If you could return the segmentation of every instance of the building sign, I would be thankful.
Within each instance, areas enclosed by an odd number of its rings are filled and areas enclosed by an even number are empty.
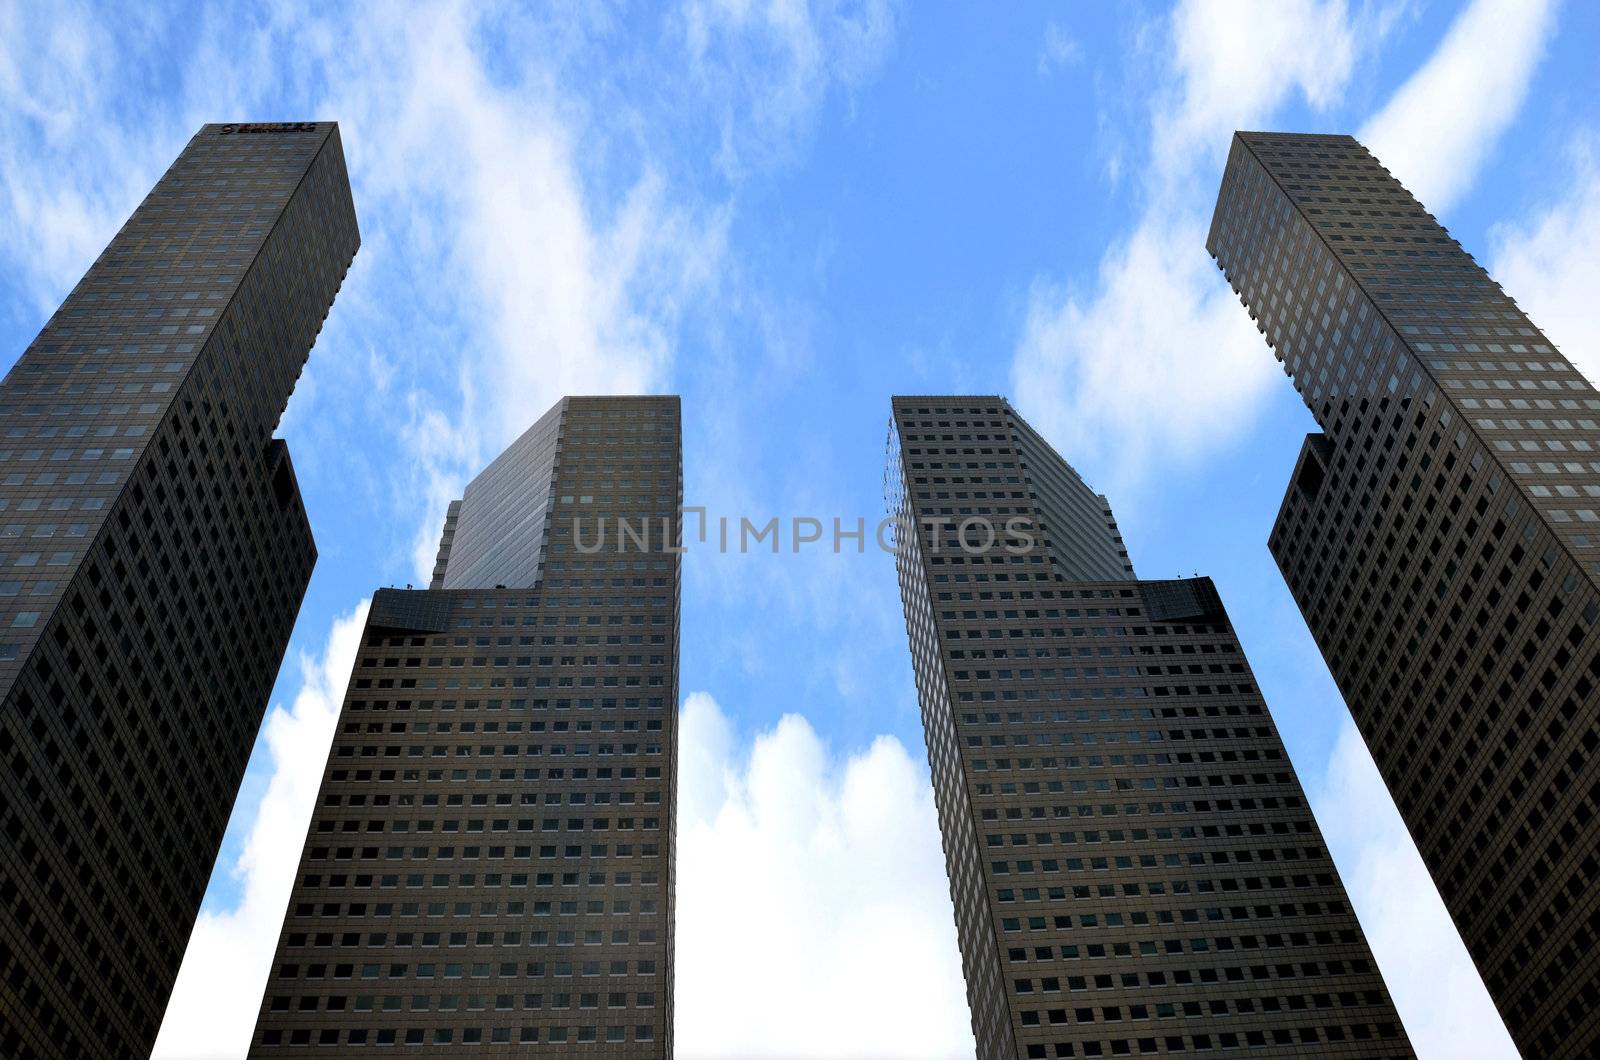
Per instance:
[[[244,134],[292,133],[315,131],[316,122],[278,122],[276,123],[234,123],[221,125],[219,135]]]

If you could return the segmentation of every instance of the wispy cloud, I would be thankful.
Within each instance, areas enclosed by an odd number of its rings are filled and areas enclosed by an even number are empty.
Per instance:
[[[1497,227],[1491,233],[1491,273],[1565,355],[1592,380],[1600,379],[1600,299],[1596,299],[1596,286],[1600,273],[1600,142],[1593,134],[1577,137],[1568,149],[1569,174],[1564,191],[1551,201],[1539,204],[1529,217]]]
[[[1170,33],[1177,80],[1157,96],[1152,115],[1152,153],[1156,180],[1185,181],[1194,176],[1195,165],[1224,159],[1232,131],[1257,124],[1297,94],[1316,110],[1325,110],[1339,101],[1354,67],[1358,50],[1374,43],[1366,31],[1370,26],[1356,24],[1343,0],[1238,3],[1231,0],[1194,0],[1179,6],[1173,14]]]
[[[703,1060],[742,1058],[970,1058],[973,1047],[937,824],[925,767],[892,737],[880,737],[864,751],[843,755],[831,750],[802,717],[788,714],[746,748],[739,744],[728,717],[708,694],[695,692],[686,699],[680,731],[677,1023],[681,1054]],[[774,1018],[774,997],[787,1014],[825,1014],[824,1018]],[[726,973],[730,958],[741,968],[737,976]]]
[[[1355,23],[1343,2],[1245,4],[1199,0],[1183,5],[1149,34],[1159,41],[1156,64],[1174,71],[1153,93],[1142,207],[1131,229],[1108,247],[1092,280],[1073,283],[1040,276],[1033,287],[1013,362],[1012,387],[1024,414],[1041,427],[1102,488],[1127,497],[1155,462],[1189,463],[1225,445],[1246,427],[1273,375],[1273,365],[1203,248],[1221,160],[1234,129],[1257,126],[1294,96],[1319,109],[1337,103],[1361,49],[1372,47],[1373,22]]]
[[[658,392],[673,381],[681,320],[720,294],[738,185],[709,180],[696,149],[705,137],[720,141],[729,164],[745,176],[793,157],[828,98],[857,90],[878,70],[894,39],[893,6],[690,3],[661,15],[660,30],[681,46],[650,54],[613,54],[624,41],[602,13],[557,15],[507,5],[446,4],[419,9],[378,5],[328,9],[305,3],[246,6],[179,26],[173,15],[122,16],[68,6],[46,19],[9,6],[0,15],[9,47],[0,47],[0,151],[9,201],[0,198],[0,256],[35,293],[35,311],[53,306],[199,122],[225,116],[325,115],[340,120],[364,239],[332,323],[365,347],[357,357],[314,356],[284,426],[308,436],[307,462],[341,451],[351,436],[384,438],[398,472],[386,475],[390,522],[411,526],[401,553],[415,578],[428,571],[445,501],[492,455],[564,393]],[[129,82],[179,69],[175,99],[149,100]],[[661,96],[648,118],[618,80],[630,70]],[[389,387],[370,386],[373,364]]]
[[[1442,42],[1428,60],[1363,127],[1357,136],[1404,185],[1436,215],[1445,213],[1470,188],[1482,164],[1523,105],[1536,67],[1555,24],[1556,0],[1475,0],[1452,24]]]
[[[665,388],[672,373],[675,331],[684,303],[715,289],[729,207],[668,186],[648,140],[636,135],[629,117],[586,105],[555,64],[524,55],[509,75],[483,44],[513,14],[466,4],[420,10],[381,8],[340,25],[307,11],[295,36],[326,42],[311,52],[318,79],[329,87],[313,104],[344,122],[359,207],[369,229],[370,281],[387,295],[365,306],[364,322],[401,340],[401,361],[419,368],[405,394],[409,420],[401,440],[413,458],[402,494],[426,498],[411,550],[413,574],[422,579],[430,569],[444,506],[469,476],[565,393],[650,393]],[[584,159],[618,142],[637,160],[600,179]],[[536,37],[544,27],[520,24],[510,34]]]
[[[117,38],[141,36],[134,16],[113,11],[105,17],[69,0],[59,5],[0,5],[0,256],[14,285],[27,295],[31,312],[50,313],[157,177],[182,141],[176,116],[131,130],[116,91]]]
[[[1228,138],[1235,129],[1260,127],[1294,99],[1318,113],[1341,106],[1352,73],[1375,53],[1396,20],[1394,5],[1365,5],[1353,13],[1342,1],[1250,4],[1196,0],[1181,5],[1150,35],[1173,74],[1153,89],[1143,206],[1128,233],[1110,244],[1093,279],[1068,281],[1042,275],[1031,292],[1013,363],[1013,388],[1025,413],[1058,438],[1100,487],[1130,494],[1159,460],[1165,467],[1195,462],[1228,446],[1250,426],[1275,372],[1202,247]],[[1361,139],[1434,210],[1444,210],[1468,188],[1488,154],[1520,109],[1553,23],[1554,2],[1521,3],[1478,0],[1456,17],[1440,46],[1361,130]]]
[[[1041,77],[1051,76],[1055,71],[1078,63],[1083,57],[1082,46],[1072,33],[1053,19],[1046,24],[1036,64],[1038,73]]]
[[[711,107],[718,123],[720,142],[715,161],[726,176],[737,180],[756,170],[793,159],[796,148],[808,140],[820,107],[836,89],[848,95],[875,76],[893,47],[898,6],[890,0],[794,2],[790,0],[684,0],[675,16],[700,105]]]
[[[1180,219],[1147,217],[1105,255],[1089,295],[1078,287],[1040,279],[1033,287],[1013,370],[1013,389],[1021,408],[1101,490],[1126,499],[1164,457],[1181,464],[1209,454],[1246,427],[1266,388],[1276,383],[1272,361],[1230,291],[1213,283],[1215,267],[1204,250],[1206,228],[1197,215]]]

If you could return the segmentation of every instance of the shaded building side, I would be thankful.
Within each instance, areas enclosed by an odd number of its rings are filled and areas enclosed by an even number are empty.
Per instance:
[[[379,590],[373,600],[321,785],[251,1046],[251,1056],[334,1055],[408,1045],[488,1056],[575,1053],[600,1057],[670,1057],[672,1049],[679,582],[678,539],[682,481],[679,405],[677,398],[566,398],[491,464],[450,508],[432,590]],[[616,520],[627,519],[635,534],[619,544]]]
[[[360,241],[337,129],[331,122],[263,126],[207,125],[196,134],[0,384],[0,841],[0,1054],[8,1056],[146,1056],[153,1044],[316,554],[286,447],[271,435]]]
[[[1600,1048],[1600,778],[1600,642],[1594,623],[1600,612],[1600,396],[1480,267],[1364,147],[1349,137],[1242,132],[1234,140],[1207,244],[1322,428],[1304,444],[1269,544],[1484,981],[1519,1048],[1529,1057],[1588,1057]]]
[[[1236,1050],[1259,1056],[1410,1057],[1413,1051],[1211,580],[1136,581],[1109,508],[999,397],[895,397],[890,456],[890,505],[901,517],[897,559],[978,1053],[983,1058],[1089,1057]],[[1033,527],[984,550],[975,521]]]

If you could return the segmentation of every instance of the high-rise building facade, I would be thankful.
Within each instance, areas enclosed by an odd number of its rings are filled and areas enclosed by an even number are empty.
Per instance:
[[[433,582],[428,590],[380,590],[373,598],[250,1048],[252,1056],[350,1055],[351,1048],[420,1046],[488,1056],[527,1054],[668,1058],[672,1051],[674,843],[681,479],[680,409],[677,397],[565,398],[470,483],[448,514]]]
[[[192,139],[0,384],[0,833],[0,1056],[146,1056],[153,1044],[316,554],[286,447],[272,434],[360,240],[335,124],[206,125]]]
[[[1322,428],[1306,440],[1269,544],[1508,1029],[1526,1057],[1589,1057],[1600,1052],[1600,636],[1600,395],[1479,266],[1361,144],[1348,137],[1241,132],[1233,143],[1207,244]]]
[[[895,397],[888,476],[890,510],[898,516],[897,563],[978,1053],[982,1060],[1112,1056],[1231,1050],[1258,1057],[1410,1057],[1412,1050],[1225,611],[1210,579],[1136,580],[1110,509],[1001,397]]]

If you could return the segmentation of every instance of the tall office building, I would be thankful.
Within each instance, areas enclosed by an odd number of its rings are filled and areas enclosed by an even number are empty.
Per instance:
[[[1270,538],[1273,553],[1505,1022],[1525,1056],[1591,1057],[1600,1052],[1600,647],[1600,396],[1475,262],[1367,150],[1350,137],[1240,133],[1233,143],[1207,244],[1322,428],[1306,440]]]
[[[536,1046],[550,1055],[670,1057],[672,1049],[674,844],[679,563],[676,551],[681,495],[680,403],[676,397],[565,398],[477,477],[450,508],[430,589],[375,593],[314,813],[252,1043],[251,1056],[350,1055],[350,1047],[419,1046],[519,1056]]]
[[[207,125],[196,134],[0,384],[0,832],[0,1056],[145,1056],[154,1041],[316,555],[287,451],[272,433],[360,241],[335,124]]]
[[[985,1060],[1243,1050],[1243,1056],[1410,1057],[1412,1050],[1220,600],[1209,579],[1136,580],[1110,509],[1007,403],[998,397],[896,397],[888,474],[890,509],[898,515],[897,563],[978,1053]]]

